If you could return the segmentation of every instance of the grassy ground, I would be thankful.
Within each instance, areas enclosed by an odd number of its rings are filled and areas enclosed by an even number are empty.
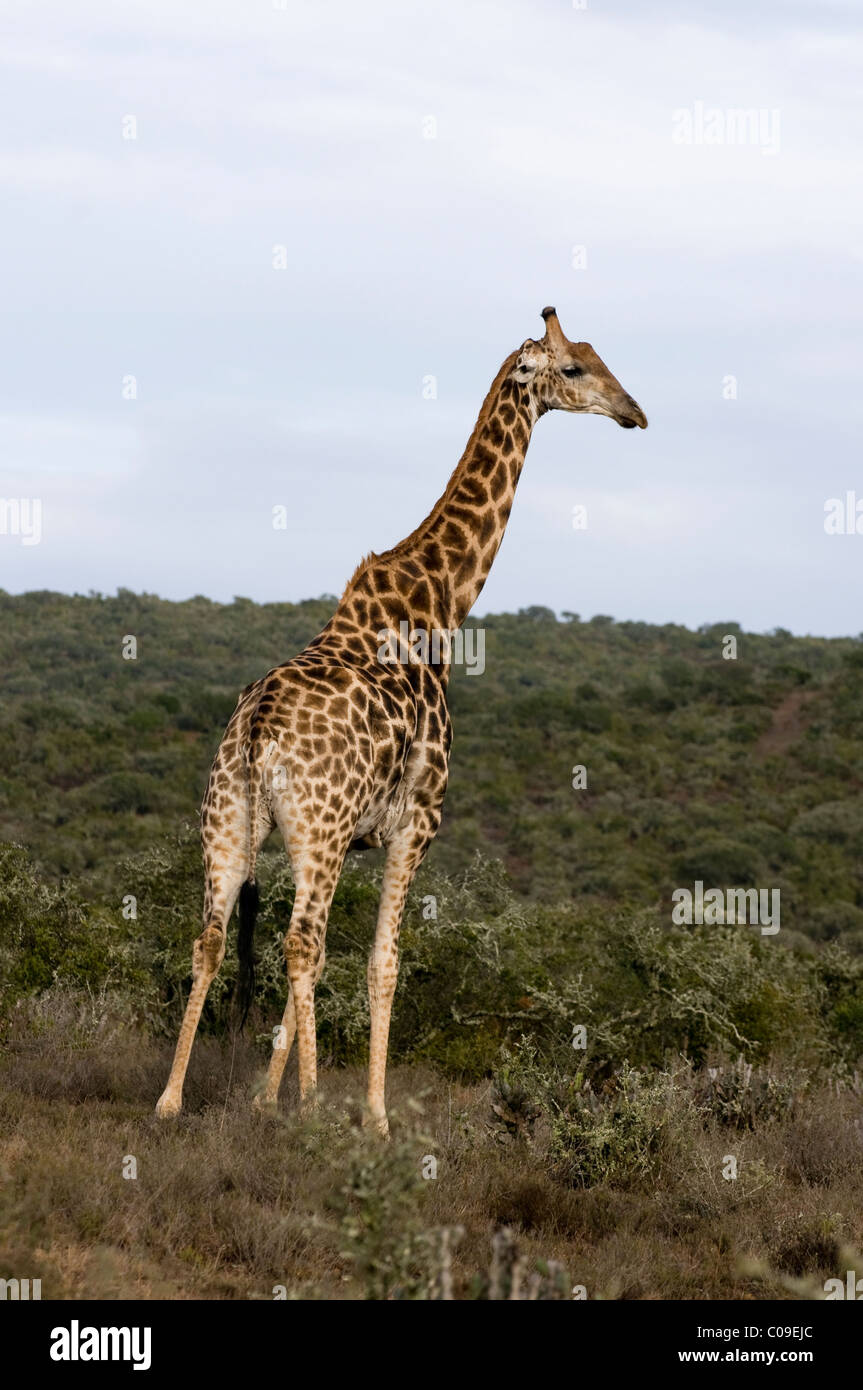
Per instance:
[[[360,1127],[363,1074],[354,1068],[323,1071],[318,1111],[302,1121],[296,1115],[296,1084],[289,1065],[280,1112],[273,1120],[250,1115],[249,1100],[266,1062],[260,1045],[198,1040],[190,1071],[185,1115],[175,1124],[159,1124],[151,1114],[170,1061],[170,1049],[125,1032],[80,1047],[54,1032],[15,1043],[5,1062],[0,1100],[0,1274],[42,1280],[42,1298],[272,1299],[280,1285],[289,1298],[442,1297],[481,1298],[509,1295],[515,1259],[523,1297],[572,1297],[572,1286],[583,1285],[588,1298],[665,1299],[816,1297],[827,1277],[842,1277],[863,1242],[863,1097],[858,1086],[815,1089],[728,1125],[699,1105],[696,1081],[685,1071],[667,1088],[661,1142],[635,1149],[639,1163],[607,1163],[608,1180],[577,1187],[561,1165],[550,1125],[485,1083],[464,1088],[421,1068],[394,1068],[388,1081],[394,1140],[384,1145]],[[725,1180],[729,1156],[737,1160],[737,1180]]]

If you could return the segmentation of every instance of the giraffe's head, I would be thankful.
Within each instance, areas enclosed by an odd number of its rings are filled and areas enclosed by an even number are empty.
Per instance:
[[[553,307],[542,310],[547,332],[541,340],[527,340],[516,354],[513,369],[514,380],[529,386],[541,410],[558,409],[574,412],[607,415],[624,428],[647,427],[647,420],[639,405],[625,390],[588,343],[572,343],[564,335]]]

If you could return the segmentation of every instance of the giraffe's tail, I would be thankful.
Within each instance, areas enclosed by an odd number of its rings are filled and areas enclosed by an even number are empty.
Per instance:
[[[262,762],[256,742],[251,740],[247,749],[248,768],[249,860],[246,880],[241,887],[239,897],[239,923],[237,943],[238,957],[238,973],[233,1002],[234,1019],[238,1031],[243,1031],[255,990],[255,959],[253,945],[254,933],[259,907],[259,893],[256,881],[256,865],[261,794]]]
[[[238,973],[234,999],[234,1013],[238,1031],[242,1031],[248,1015],[255,989],[255,959],[253,945],[254,932],[259,906],[259,892],[256,882],[246,881],[241,887],[239,899],[239,924],[237,944],[238,952]]]

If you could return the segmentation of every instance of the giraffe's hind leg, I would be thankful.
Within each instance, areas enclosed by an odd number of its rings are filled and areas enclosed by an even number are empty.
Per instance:
[[[175,1117],[181,1109],[183,1085],[194,1038],[209,988],[224,958],[227,926],[242,885],[246,880],[249,864],[248,808],[244,796],[238,796],[230,810],[220,816],[218,825],[205,825],[203,840],[205,867],[205,895],[202,932],[193,945],[192,960],[192,984],[167,1085],[156,1106],[156,1114],[161,1118]],[[268,833],[269,827],[262,825],[256,828],[256,849]]]
[[[222,890],[214,894],[211,912],[204,915],[206,924],[201,934],[194,943],[192,955],[192,986],[188,999],[169,1078],[165,1089],[156,1105],[156,1114],[161,1118],[170,1118],[178,1114],[182,1106],[182,1090],[194,1038],[209,988],[224,958],[227,923],[245,877],[245,869],[234,868],[233,872],[221,874]]]

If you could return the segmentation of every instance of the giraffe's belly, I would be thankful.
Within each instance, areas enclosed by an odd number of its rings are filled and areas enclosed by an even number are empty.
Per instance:
[[[366,809],[358,819],[350,849],[376,848],[386,844],[392,834],[402,821],[409,808],[409,787],[403,777],[393,793],[374,796]]]
[[[397,776],[386,786],[379,785],[356,824],[351,848],[364,849],[387,845],[391,838],[418,814],[428,822],[441,807],[446,792],[448,765],[449,740],[445,736],[439,743],[417,742],[410,746]]]

